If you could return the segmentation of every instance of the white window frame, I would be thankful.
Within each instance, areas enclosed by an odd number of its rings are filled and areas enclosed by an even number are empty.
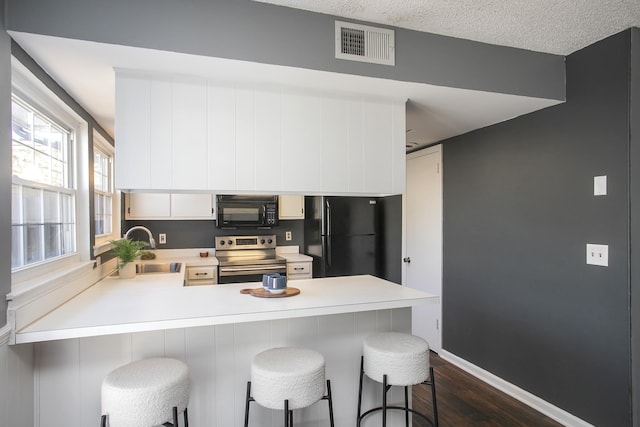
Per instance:
[[[89,219],[88,138],[88,124],[66,104],[49,89],[23,65],[19,61],[12,57],[12,91],[21,99],[57,122],[61,123],[74,133],[74,151],[72,179],[75,184],[76,202],[75,210],[76,228],[75,235],[77,252],[23,266],[12,270],[12,293],[17,293],[37,287],[40,282],[46,282],[52,272],[83,267],[90,259],[90,241],[82,236],[89,236]]]
[[[107,142],[104,137],[94,130],[93,134],[94,150],[98,150],[111,158],[110,183],[111,190],[112,228],[111,233],[96,235],[93,249],[95,257],[111,249],[110,241],[120,238],[120,204],[121,192],[115,189],[115,151],[113,146]],[[103,192],[96,190],[94,185],[94,194],[100,194]]]

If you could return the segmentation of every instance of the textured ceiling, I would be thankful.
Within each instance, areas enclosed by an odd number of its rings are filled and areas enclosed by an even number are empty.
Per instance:
[[[640,27],[640,0],[253,0],[261,2],[301,9],[353,19],[494,44],[563,55],[567,55],[606,37],[630,27]]]

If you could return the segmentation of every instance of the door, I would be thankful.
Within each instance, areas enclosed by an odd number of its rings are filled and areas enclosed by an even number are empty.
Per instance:
[[[406,240],[404,285],[440,296],[438,302],[414,306],[412,312],[412,326],[414,334],[427,340],[432,350],[439,352],[442,344],[441,330],[442,262],[442,197],[441,146],[436,146],[407,155],[407,186],[405,198],[406,226]]]

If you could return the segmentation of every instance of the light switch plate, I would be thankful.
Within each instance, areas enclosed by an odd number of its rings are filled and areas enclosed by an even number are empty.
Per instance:
[[[604,266],[608,266],[608,245],[594,244],[586,244],[586,263],[592,265]]]
[[[159,243],[162,244],[166,244],[166,234],[164,233],[160,233],[159,236]]]
[[[594,176],[594,196],[608,195],[607,194],[607,176],[605,175],[603,176]]]

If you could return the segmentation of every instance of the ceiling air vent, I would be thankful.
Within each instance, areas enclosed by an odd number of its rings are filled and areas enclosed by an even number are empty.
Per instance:
[[[395,65],[394,43],[394,30],[384,29],[344,22],[336,21],[335,25],[336,41],[335,46],[336,54],[336,58],[341,59],[381,64],[390,65]]]

